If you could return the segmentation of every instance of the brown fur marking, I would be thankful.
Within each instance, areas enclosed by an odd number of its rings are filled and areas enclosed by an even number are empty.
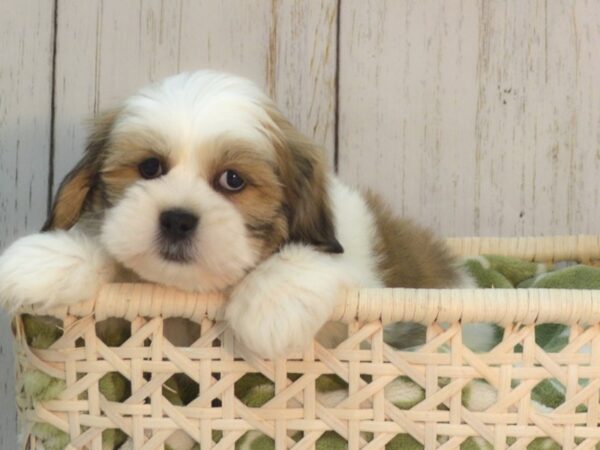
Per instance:
[[[89,137],[84,156],[72,171],[65,177],[60,186],[54,201],[51,212],[41,231],[46,231],[54,229],[69,229],[78,221],[84,207],[89,200],[94,187],[98,181],[97,176],[101,166],[104,152],[108,144],[113,124],[118,114],[118,110],[112,110],[98,117],[94,122],[94,128]]]
[[[244,218],[245,225],[253,245],[259,253],[264,258],[277,251],[288,238],[289,234],[286,218],[282,213],[281,204],[284,199],[283,187],[276,173],[276,166],[266,153],[251,148],[252,144],[241,141],[221,140],[213,144],[222,148],[208,170],[207,179],[212,181],[214,188],[226,196],[237,208]],[[245,188],[237,192],[230,192],[222,188],[218,183],[220,177],[226,170],[233,170],[247,182]]]
[[[374,215],[376,223],[376,230],[375,253],[379,255],[378,268],[386,287],[438,288],[451,287],[457,283],[459,278],[454,265],[454,260],[442,242],[438,240],[428,231],[420,228],[409,221],[396,218],[383,203],[378,196],[371,192],[367,192],[365,196],[369,207]]]
[[[290,240],[309,244],[324,252],[333,253],[342,253],[343,249],[336,238],[333,217],[328,196],[326,169],[322,151],[316,144],[296,130],[277,110],[266,108],[278,130],[269,130],[275,135],[271,138],[275,144],[282,182],[285,191],[286,203],[289,207],[288,214]]]

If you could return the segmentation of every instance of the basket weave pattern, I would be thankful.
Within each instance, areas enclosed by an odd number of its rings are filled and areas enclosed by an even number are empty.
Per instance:
[[[70,448],[102,449],[101,434],[104,429],[120,428],[132,438],[136,449],[161,449],[172,432],[181,428],[201,444],[201,448],[230,449],[248,430],[257,430],[275,439],[276,448],[313,449],[322,433],[332,429],[348,441],[348,449],[381,449],[398,433],[408,433],[429,449],[456,449],[470,436],[481,436],[497,449],[524,448],[536,437],[549,437],[566,449],[590,449],[600,442],[600,292],[573,290],[453,290],[369,289],[346,293],[331,319],[347,323],[350,336],[334,350],[315,344],[304,353],[274,362],[260,360],[236,340],[221,318],[223,300],[218,296],[200,296],[173,291],[153,285],[106,285],[97,299],[68,308],[58,308],[50,314],[63,320],[65,333],[47,351],[28,347],[18,316],[16,320],[17,354],[20,370],[33,367],[66,382],[66,389],[57,400],[39,403],[21,413],[24,433],[33,422],[46,422],[70,434]],[[540,260],[571,259],[590,260],[600,255],[600,246],[596,237],[517,240],[454,240],[449,243],[458,254],[500,253]],[[397,321],[414,321],[427,324],[427,343],[416,351],[397,351],[383,342],[383,325]],[[234,385],[245,373],[260,372],[275,383],[275,397],[260,408],[249,408],[234,396]],[[502,342],[488,353],[474,353],[463,345],[461,323],[465,322],[496,322],[506,328]],[[400,376],[407,376],[424,389],[426,398],[408,410],[401,410],[384,397],[385,386]],[[548,322],[570,323],[569,343],[560,353],[547,353],[535,344],[534,324]],[[175,373],[184,373],[200,385],[200,395],[187,406],[174,406],[162,394],[162,385]],[[176,347],[163,336],[164,320],[173,317],[186,318],[201,324],[201,336],[191,347]],[[567,401],[553,410],[541,411],[532,404],[530,391],[544,379],[557,379],[565,388]],[[131,322],[131,336],[121,347],[107,347],[96,335],[96,321],[118,316]],[[484,380],[496,390],[496,403],[482,411],[469,411],[461,402],[462,389],[474,380]],[[335,374],[348,383],[348,396],[335,405],[327,407],[317,401],[315,381],[322,374]],[[124,403],[109,402],[100,394],[98,383],[102,375],[117,371],[130,381],[132,394]],[[224,432],[219,442],[213,442],[213,430]],[[292,440],[290,432],[303,432],[299,441]],[[36,449],[35,438],[29,437],[30,448]],[[214,398],[221,404],[212,408]]]

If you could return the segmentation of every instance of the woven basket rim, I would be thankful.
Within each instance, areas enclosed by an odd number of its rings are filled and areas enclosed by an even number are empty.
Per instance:
[[[584,262],[600,259],[600,235],[557,235],[555,236],[511,237],[465,237],[447,238],[446,243],[454,254],[461,257],[488,254],[495,254],[520,258],[527,260],[544,262],[562,260],[576,260]]]
[[[349,323],[357,320],[361,322],[380,321],[385,324],[396,322],[413,322],[428,324],[436,322],[493,323],[504,325],[511,323],[531,324],[538,323],[588,324],[600,322],[600,290],[564,289],[424,289],[394,288],[370,288],[346,291],[340,298],[330,320]],[[184,318],[199,322],[206,319],[219,321],[223,320],[226,301],[220,294],[197,294],[157,285],[136,283],[116,283],[103,286],[95,299],[72,305],[46,309],[32,308],[22,308],[18,313],[52,316],[57,318],[94,316],[96,321],[112,318],[134,319],[138,317]]]
[[[413,289],[403,288],[352,289],[342,294],[330,320],[345,322],[379,320],[384,323],[408,321],[426,324],[437,322],[490,322],[504,325],[510,323],[549,323],[584,324],[600,322],[600,291],[571,289]],[[102,287],[96,298],[79,304],[48,309],[26,308],[17,312],[50,315],[58,318],[94,316],[97,321],[112,317],[124,318],[130,320],[141,317],[185,318],[199,322],[205,319],[222,321],[225,298],[220,294],[203,294],[183,292],[174,288],[142,283],[112,283]],[[574,260],[585,262],[600,258],[600,236],[571,236],[500,238],[450,238],[447,242],[454,253],[461,256],[491,253],[519,257],[533,261]]]

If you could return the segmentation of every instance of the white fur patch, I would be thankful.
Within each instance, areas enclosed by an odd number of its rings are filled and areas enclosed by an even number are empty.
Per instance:
[[[257,151],[269,155],[272,151],[272,145],[265,127],[275,128],[274,124],[264,107],[273,103],[262,91],[249,80],[228,74],[206,70],[189,73],[182,73],[165,79],[160,82],[145,88],[125,101],[123,110],[113,130],[114,138],[135,131],[154,134],[165,147],[161,150],[169,154],[169,158],[179,163],[184,162],[190,167],[201,167],[203,162],[211,161],[214,155],[210,150],[210,142],[226,136],[252,143]],[[196,151],[200,147],[204,148],[202,152]]]
[[[5,308],[13,310],[21,306],[37,304],[47,307],[59,304],[70,304],[92,298],[97,294],[99,287],[114,278],[114,262],[96,242],[76,230],[68,231],[56,231],[31,235],[19,239],[8,248],[0,258],[0,302]]]
[[[337,256],[343,266],[356,287],[384,287],[377,270],[377,256],[374,252],[374,242],[376,234],[375,220],[362,195],[358,192],[340,182],[337,178],[332,176],[330,180],[329,191],[337,238],[344,249],[344,253]],[[334,348],[347,337],[347,327],[343,324],[329,322],[317,333],[317,340],[327,348]]]
[[[338,256],[321,253],[307,246],[296,244],[290,244],[260,264],[235,287],[230,297],[225,316],[238,338],[249,348],[263,357],[274,359],[296,351],[305,350],[317,332],[330,316],[343,288],[353,284],[346,271],[345,266]]]
[[[123,199],[113,208],[108,211],[102,228],[101,241],[117,260],[144,279],[190,291],[213,291],[223,289],[238,281],[256,262],[257,257],[248,240],[243,218],[233,204],[216,192],[204,181],[196,177],[174,170],[160,179],[139,182],[128,189]],[[167,261],[160,253],[159,217],[162,211],[181,207],[199,216],[199,225],[187,249],[191,259],[187,262]]]
[[[360,287],[385,287],[378,273],[377,266],[378,256],[374,251],[374,244],[376,237],[376,228],[375,219],[364,198],[361,194],[340,182],[337,178],[332,176],[330,180],[330,186],[329,191],[333,213],[336,233],[338,240],[344,248],[344,253],[340,255],[346,266],[351,269],[352,277]]]

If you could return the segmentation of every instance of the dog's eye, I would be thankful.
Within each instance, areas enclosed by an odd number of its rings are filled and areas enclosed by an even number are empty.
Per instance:
[[[148,158],[139,164],[138,167],[141,176],[146,179],[151,179],[159,177],[163,174],[163,168],[161,163],[158,158]]]
[[[221,187],[229,191],[238,191],[244,188],[246,183],[244,179],[238,174],[232,170],[227,170],[220,175],[218,182]]]

